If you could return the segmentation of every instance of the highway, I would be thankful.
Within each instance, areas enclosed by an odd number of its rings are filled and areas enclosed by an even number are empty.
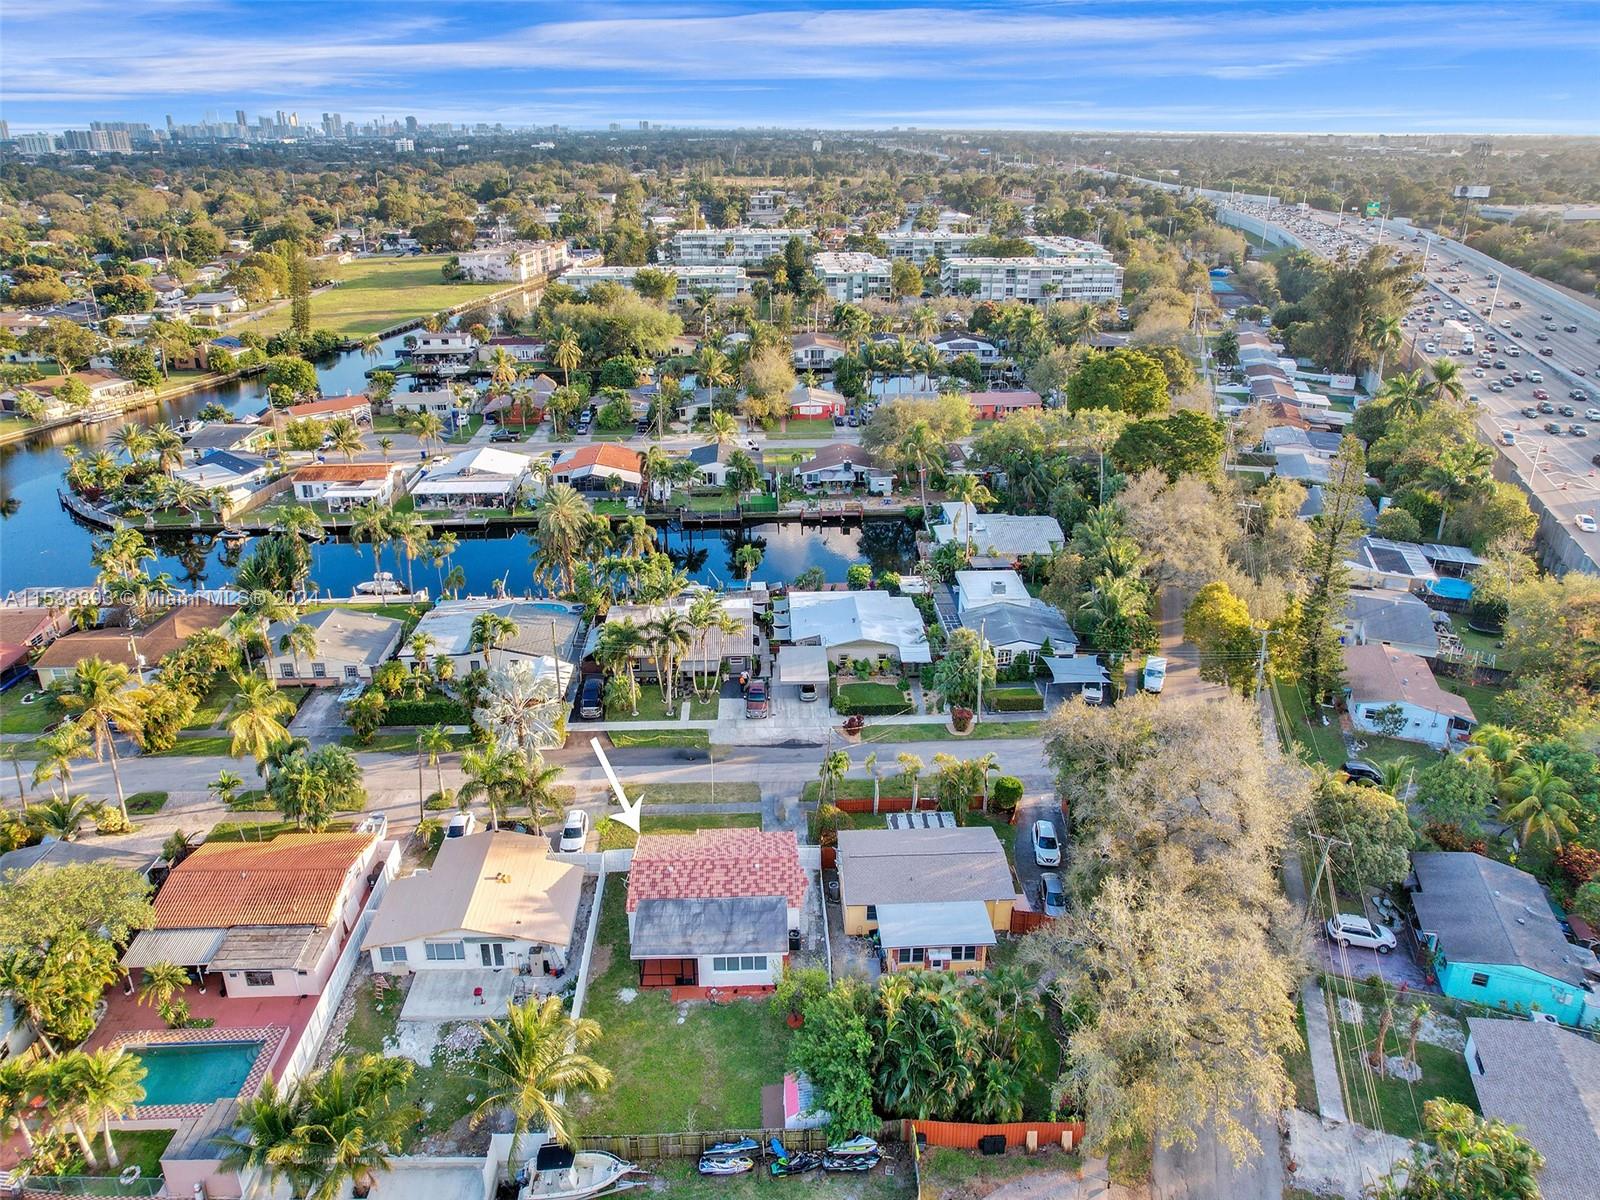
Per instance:
[[[1555,296],[1524,273],[1485,260],[1459,244],[1398,222],[1237,200],[1225,206],[1288,231],[1313,251],[1332,258],[1343,252],[1360,253],[1380,242],[1421,260],[1427,285],[1404,318],[1407,351],[1417,365],[1448,353],[1461,364],[1478,410],[1480,432],[1503,456],[1496,475],[1523,483],[1536,498],[1535,509],[1541,511],[1541,534],[1554,565],[1600,574],[1600,534],[1579,528],[1579,518],[1600,517],[1600,328],[1600,310],[1565,295]],[[1459,335],[1446,333],[1445,320],[1454,320],[1474,332],[1475,354],[1461,355]]]

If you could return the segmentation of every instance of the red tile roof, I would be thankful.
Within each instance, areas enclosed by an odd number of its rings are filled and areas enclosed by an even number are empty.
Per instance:
[[[784,896],[789,906],[798,908],[803,905],[809,879],[799,860],[797,838],[792,831],[767,832],[747,829],[708,829],[689,835],[643,835],[638,841],[629,875],[627,909],[634,912],[639,901],[661,899],[716,899],[749,897]]]
[[[554,465],[555,473],[568,473],[581,468],[606,468],[637,473],[642,470],[643,457],[637,452],[613,443],[599,443],[579,448],[568,458]]]
[[[265,843],[204,843],[172,871],[156,896],[154,929],[223,928],[257,925],[330,925],[343,898],[349,872],[374,841],[372,833],[308,834],[285,834]]]
[[[300,467],[293,475],[294,481],[364,481],[385,479],[398,468],[398,464],[380,463],[347,463],[343,464],[316,464]]]
[[[326,398],[294,405],[278,411],[285,419],[294,419],[323,414],[354,411],[364,407],[371,407],[369,397],[364,394],[350,395]]]

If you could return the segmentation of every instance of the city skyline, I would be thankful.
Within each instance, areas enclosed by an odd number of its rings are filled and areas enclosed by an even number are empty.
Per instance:
[[[554,5],[287,3],[270,7],[231,0],[125,6],[105,0],[12,0],[0,16],[7,52],[4,113],[13,131],[68,128],[92,122],[197,123],[208,110],[220,121],[295,110],[310,125],[333,111],[352,124],[414,116],[423,124],[638,128],[636,123],[695,128],[1152,129],[1183,132],[1600,133],[1600,102],[1589,80],[1600,44],[1600,15],[1591,6],[1559,3],[1538,7],[1415,2],[1390,6],[1340,0],[1320,7],[1196,2],[954,5],[876,0],[776,7],[731,0],[687,6],[648,4],[586,6],[574,20]]]

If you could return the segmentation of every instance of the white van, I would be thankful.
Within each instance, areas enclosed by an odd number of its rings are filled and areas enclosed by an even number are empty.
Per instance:
[[[1143,687],[1145,691],[1158,694],[1163,690],[1164,686],[1167,667],[1167,660],[1163,657],[1147,657],[1143,671]]]

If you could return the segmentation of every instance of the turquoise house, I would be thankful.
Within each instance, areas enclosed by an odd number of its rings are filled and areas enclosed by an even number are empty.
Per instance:
[[[1432,953],[1435,972],[1444,995],[1513,1013],[1551,1015],[1566,1026],[1600,1028],[1600,962],[1589,949],[1569,943],[1537,880],[1524,871],[1471,852],[1426,852],[1412,855],[1413,874],[1408,883],[1422,943]]]

